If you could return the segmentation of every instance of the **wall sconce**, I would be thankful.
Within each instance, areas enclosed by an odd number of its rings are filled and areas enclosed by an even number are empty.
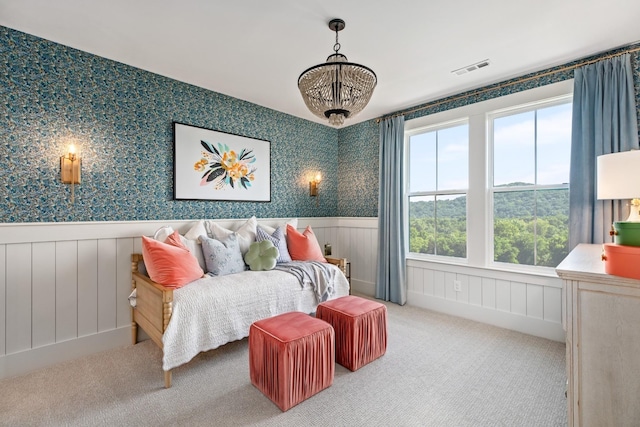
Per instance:
[[[78,154],[76,154],[75,147],[72,143],[70,144],[68,153],[64,155],[60,158],[61,170],[61,181],[65,184],[71,184],[71,203],[74,203],[74,184],[81,184],[81,160]]]
[[[309,182],[310,196],[314,197],[318,195],[318,186],[321,181],[321,174],[319,173]]]
[[[309,182],[309,186],[310,196],[312,197],[316,197],[316,206],[319,206],[318,186],[321,181],[322,178],[320,173],[317,173],[313,179]]]

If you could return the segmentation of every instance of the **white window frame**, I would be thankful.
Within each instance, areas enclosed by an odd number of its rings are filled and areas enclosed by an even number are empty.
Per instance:
[[[410,141],[411,137],[416,135],[443,130],[463,125],[469,125],[468,118],[464,117],[456,120],[451,121],[414,129],[405,132],[405,165],[406,187],[404,191],[404,198],[406,217],[405,224],[409,225],[409,201],[410,197],[448,195],[464,195],[468,198],[469,186],[467,182],[467,189],[434,190],[436,191],[420,191],[410,192],[409,171],[409,167],[411,155],[410,150]],[[427,258],[436,257],[439,259],[446,260],[453,263],[466,262],[469,250],[468,243],[468,229],[467,232],[467,245],[466,252],[467,256],[463,257],[456,257],[433,254],[425,254],[411,253],[418,256]],[[406,251],[408,254],[410,241],[409,243],[408,226],[406,240],[407,246]],[[468,218],[468,203],[466,203],[466,215]],[[466,143],[469,144],[469,138]]]
[[[527,272],[531,274],[557,278],[554,268],[501,263],[493,263],[493,227],[492,216],[493,208],[490,204],[489,185],[493,183],[489,166],[489,139],[487,114],[507,109],[573,94],[573,79],[563,81],[512,94],[417,118],[405,122],[405,144],[407,144],[407,134],[415,134],[416,130],[467,120],[469,125],[469,187],[467,191],[467,258],[465,259],[433,255],[409,253],[409,244],[408,227],[405,227],[405,240],[407,259],[415,259],[447,264],[463,264],[473,267],[505,271]],[[409,183],[408,168],[405,168],[405,224],[408,225],[408,193]],[[405,155],[405,166],[408,160]]]
[[[487,167],[488,173],[488,201],[489,205],[487,230],[489,234],[489,242],[488,249],[490,252],[489,265],[501,269],[507,268],[528,271],[532,268],[547,270],[555,270],[552,267],[534,266],[519,264],[514,264],[494,261],[495,256],[494,237],[494,194],[503,192],[522,191],[549,190],[569,190],[569,183],[563,183],[547,185],[540,185],[536,183],[530,185],[514,187],[509,187],[506,190],[501,187],[494,187],[494,178],[493,174],[494,170],[494,132],[493,125],[495,119],[521,113],[534,111],[540,109],[570,103],[572,102],[573,94],[566,94],[560,96],[544,99],[534,102],[517,106],[505,108],[487,113],[487,127],[488,131],[487,135],[488,149]],[[534,158],[536,178],[538,173],[537,164],[537,158]],[[537,139],[536,141],[536,153],[537,151]]]

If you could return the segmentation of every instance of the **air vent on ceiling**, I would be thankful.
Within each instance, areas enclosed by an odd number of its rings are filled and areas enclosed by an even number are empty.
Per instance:
[[[455,74],[458,75],[462,75],[475,70],[486,67],[490,65],[490,63],[489,59],[487,59],[482,61],[451,71]]]

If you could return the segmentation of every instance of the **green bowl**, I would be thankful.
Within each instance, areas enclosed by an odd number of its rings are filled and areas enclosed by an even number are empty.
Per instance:
[[[614,238],[614,244],[633,246],[640,246],[640,222],[614,222],[613,226],[615,231],[612,231]]]

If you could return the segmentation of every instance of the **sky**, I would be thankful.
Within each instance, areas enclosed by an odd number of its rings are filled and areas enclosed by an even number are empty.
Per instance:
[[[494,124],[494,186],[502,185],[515,182],[535,183],[539,185],[560,184],[569,182],[569,172],[571,137],[571,121],[572,103],[567,103],[550,107],[495,119]],[[537,157],[537,178],[535,163]]]
[[[410,140],[410,192],[423,191],[450,190],[466,190],[468,186],[468,124],[463,124],[413,136]],[[436,168],[436,152],[438,161]]]
[[[493,184],[498,186],[516,182],[536,183],[542,185],[569,183],[569,169],[571,137],[571,117],[572,103],[568,103],[533,110],[494,117],[494,155]],[[468,124],[459,124],[452,127],[443,128],[410,137],[409,147],[410,159],[410,192],[422,191],[466,190],[468,186]],[[436,151],[439,165],[436,169]]]

